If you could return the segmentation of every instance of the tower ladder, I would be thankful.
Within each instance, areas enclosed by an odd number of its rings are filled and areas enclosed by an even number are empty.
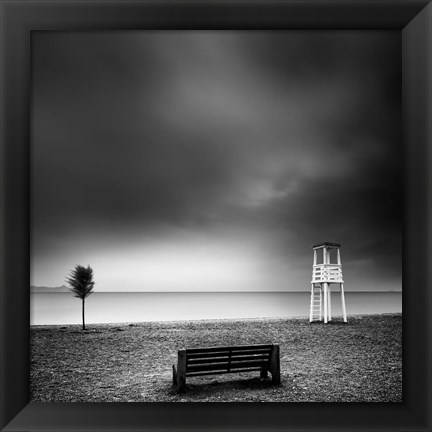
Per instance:
[[[318,285],[312,284],[311,294],[310,313],[310,322],[315,321],[321,321],[322,319],[322,290],[320,285]]]

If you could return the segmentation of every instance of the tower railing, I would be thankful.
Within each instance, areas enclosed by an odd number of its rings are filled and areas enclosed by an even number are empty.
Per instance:
[[[313,266],[312,279],[311,283],[325,283],[323,282],[332,283],[343,283],[342,266],[339,264],[318,264]]]

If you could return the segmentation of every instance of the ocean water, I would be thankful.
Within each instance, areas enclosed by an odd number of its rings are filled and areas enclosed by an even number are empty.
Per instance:
[[[213,319],[254,318],[308,316],[309,312],[310,292],[180,292],[176,293],[170,292],[155,293],[151,292],[129,292],[123,293],[95,292],[86,299],[85,308],[86,323],[111,323]],[[81,300],[76,298],[70,293],[30,293],[31,310],[30,325],[67,324],[81,324]],[[347,314],[369,314],[402,312],[402,292],[345,292],[345,299]],[[335,290],[332,294],[332,313],[335,317],[341,315],[340,294]]]

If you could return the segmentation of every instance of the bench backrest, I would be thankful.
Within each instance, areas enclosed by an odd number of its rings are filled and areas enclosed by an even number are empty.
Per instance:
[[[190,376],[220,374],[231,372],[238,372],[268,369],[270,365],[271,353],[274,345],[245,345],[241,346],[218,347],[186,349],[186,375]]]

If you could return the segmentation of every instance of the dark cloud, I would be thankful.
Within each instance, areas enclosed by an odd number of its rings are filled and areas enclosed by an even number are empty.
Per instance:
[[[134,267],[159,262],[175,262],[175,256],[183,254],[182,264],[202,258],[203,278],[225,270],[236,276],[219,289],[244,289],[254,279],[253,289],[307,289],[311,256],[310,245],[320,241],[343,242],[346,272],[351,273],[352,289],[400,289],[402,153],[400,134],[401,105],[400,40],[399,32],[151,32],[73,33],[34,33],[33,38],[32,90],[32,277],[36,285],[52,284],[77,261],[89,260],[109,266],[121,260],[136,276],[130,287],[140,288],[141,270]],[[107,289],[114,289],[113,275],[101,264],[100,275]],[[164,289],[153,270],[154,289]],[[179,281],[178,288],[184,289],[186,281]],[[236,267],[236,255],[243,254]],[[178,264],[175,274],[182,274]]]

